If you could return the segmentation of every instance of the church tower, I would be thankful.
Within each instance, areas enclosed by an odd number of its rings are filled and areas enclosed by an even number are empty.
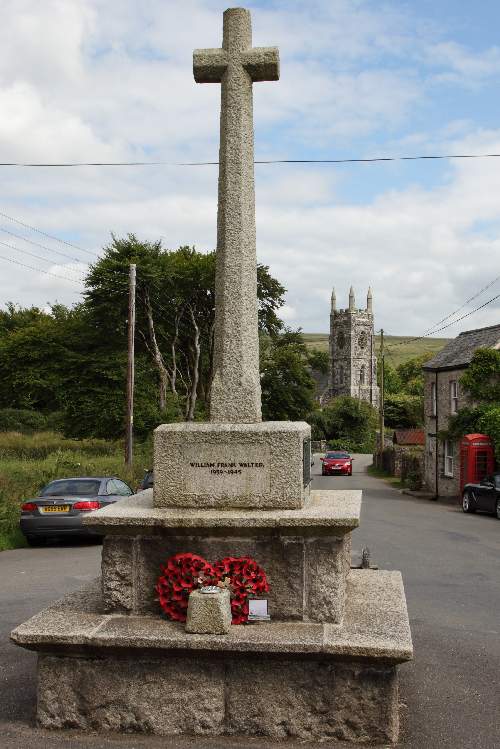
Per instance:
[[[368,291],[365,309],[357,309],[355,305],[355,294],[352,286],[350,287],[348,309],[337,309],[335,289],[333,289],[331,299],[329,347],[330,359],[330,380],[329,387],[330,397],[345,395],[367,401],[377,409],[379,405],[379,389],[377,385],[377,364],[374,333],[373,299],[371,287]]]

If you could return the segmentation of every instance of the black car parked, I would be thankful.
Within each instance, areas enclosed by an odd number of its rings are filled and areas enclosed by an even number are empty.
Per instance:
[[[486,476],[477,484],[470,483],[465,485],[462,500],[462,507],[464,512],[472,513],[477,510],[495,514],[500,521],[500,472]]]

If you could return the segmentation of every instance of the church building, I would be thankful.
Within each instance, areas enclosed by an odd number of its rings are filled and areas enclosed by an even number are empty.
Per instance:
[[[374,329],[373,300],[371,288],[368,289],[366,309],[356,309],[354,291],[351,285],[349,296],[349,304],[347,309],[337,309],[335,289],[332,290],[331,303],[329,344],[330,368],[329,397],[349,396],[367,401],[377,409],[379,406],[379,389],[377,383],[377,362],[375,346]]]

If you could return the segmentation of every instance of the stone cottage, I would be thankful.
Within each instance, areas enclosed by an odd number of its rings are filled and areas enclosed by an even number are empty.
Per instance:
[[[437,434],[448,427],[450,416],[466,405],[471,405],[466,393],[461,388],[460,379],[478,348],[500,348],[500,324],[488,327],[464,332],[450,342],[432,359],[423,365],[424,375],[424,419],[425,441],[424,476],[426,488],[437,496],[450,497],[459,496],[460,489],[459,444],[448,440],[438,440]]]

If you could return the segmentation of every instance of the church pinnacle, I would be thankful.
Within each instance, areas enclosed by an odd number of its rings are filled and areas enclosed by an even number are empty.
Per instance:
[[[355,296],[353,287],[351,285],[349,295],[349,310],[354,312],[355,308]]]
[[[367,305],[366,309],[368,313],[372,314],[373,312],[373,299],[371,285],[368,289],[367,298]]]
[[[331,312],[336,311],[336,298],[335,287],[332,288],[331,301]]]

